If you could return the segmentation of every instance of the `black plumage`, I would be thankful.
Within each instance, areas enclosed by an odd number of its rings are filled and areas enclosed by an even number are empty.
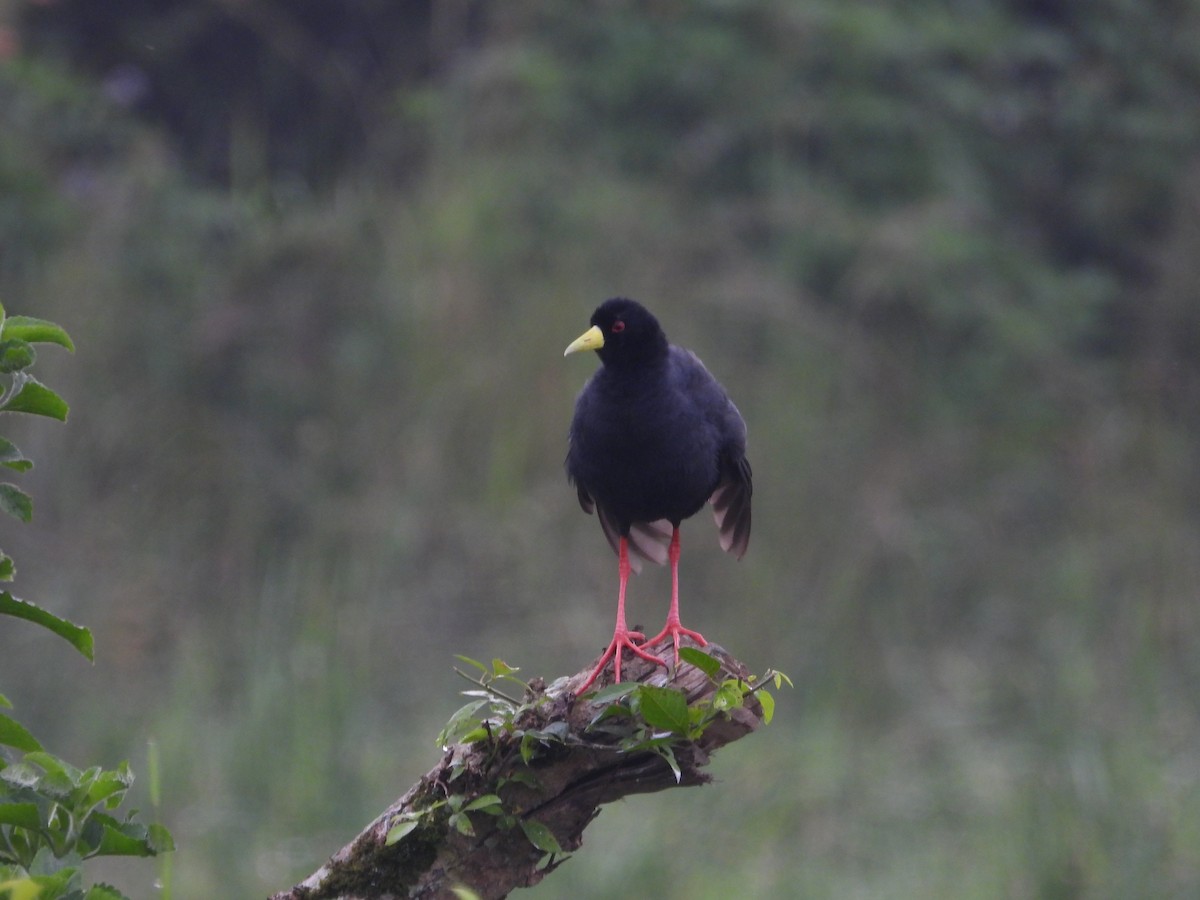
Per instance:
[[[672,638],[678,663],[679,637],[687,634],[704,645],[704,637],[681,626],[678,616],[679,525],[711,500],[722,547],[740,559],[746,551],[750,533],[751,468],[746,457],[746,424],[723,388],[692,352],[670,344],[654,315],[633,300],[616,298],[604,302],[593,314],[590,329],[567,348],[566,353],[594,349],[603,364],[586,383],[577,400],[570,431],[566,470],[585,512],[596,512],[605,534],[619,558],[620,586],[617,621],[612,644],[580,691],[587,688],[612,657],[618,682],[622,647],[656,661],[633,641],[644,636],[626,629],[624,615],[624,595],[629,569],[638,567],[637,557],[672,566],[672,603],[664,631],[640,646],[648,647]]]

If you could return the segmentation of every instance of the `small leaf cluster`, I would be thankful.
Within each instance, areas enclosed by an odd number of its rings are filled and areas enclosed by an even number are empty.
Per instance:
[[[496,761],[502,743],[516,742],[517,752],[524,766],[496,779],[494,787],[498,791],[510,784],[522,783],[535,788],[538,780],[527,767],[552,742],[562,743],[570,731],[566,722],[551,723],[545,730],[522,725],[525,715],[547,700],[515,675],[520,670],[497,658],[489,665],[458,654],[456,658],[474,673],[455,668],[458,674],[478,687],[461,692],[473,699],[454,714],[439,734],[438,743],[444,749],[455,743],[471,744],[487,742],[491,751],[485,767]],[[501,797],[495,792],[469,798],[466,793],[448,792],[446,797],[415,813],[408,813],[398,818],[388,834],[388,843],[398,841],[417,827],[425,816],[444,806],[449,809],[447,824],[464,835],[474,836],[475,827],[469,814],[474,813],[495,817],[497,826],[504,831],[518,825],[532,845],[544,853],[566,854],[550,829],[535,819],[520,816],[505,808]],[[457,783],[465,771],[465,763],[460,759],[451,766],[446,782],[447,788]],[[520,687],[523,696],[519,700],[500,687]]]
[[[516,719],[526,706],[525,699],[515,697],[500,688],[518,687],[524,698],[531,693],[529,685],[515,676],[518,669],[497,658],[493,660],[490,666],[466,656],[456,655],[458,660],[475,671],[474,675],[456,667],[455,672],[479,687],[462,691],[463,696],[474,698],[454,714],[436,738],[443,750],[455,743],[472,743],[494,736],[498,731],[511,734],[514,730]],[[491,715],[480,715],[484,710]]]
[[[497,658],[489,666],[466,656],[456,655],[457,659],[475,671],[475,675],[456,667],[455,672],[479,687],[462,691],[463,696],[475,698],[456,712],[438,735],[438,743],[444,750],[454,743],[470,744],[504,737],[517,740],[521,760],[527,765],[554,743],[563,743],[569,735],[570,727],[565,721],[552,722],[544,728],[529,727],[527,714],[548,701],[545,696],[534,691],[529,684],[516,677],[518,669]],[[520,687],[522,698],[515,697],[501,689],[498,685]]]
[[[493,816],[503,816],[504,812],[501,799],[496,793],[486,794],[469,800],[465,794],[453,793],[442,799],[431,804],[416,812],[408,812],[398,815],[393,821],[386,837],[386,843],[390,845],[399,841],[419,827],[432,813],[444,807],[448,808],[447,824],[460,833],[469,836],[474,836],[476,832],[468,813],[477,812]]]
[[[134,779],[126,762],[113,771],[95,767],[82,771],[43,751],[28,752],[20,762],[0,765],[0,892],[7,890],[14,899],[34,884],[38,890],[29,897],[88,898],[121,898],[119,891],[100,885],[83,891],[81,863],[96,856],[151,856],[174,848],[171,836],[161,825],[143,825],[133,821],[134,810],[121,819],[115,815]]]
[[[674,747],[681,742],[693,742],[699,739],[714,721],[745,705],[748,698],[756,697],[762,709],[764,723],[770,724],[774,711],[774,699],[764,686],[772,680],[777,688],[791,680],[782,673],[770,670],[761,678],[727,678],[720,681],[712,695],[689,704],[686,695],[678,689],[628,682],[614,684],[595,692],[591,701],[606,704],[593,718],[588,727],[590,733],[611,735],[621,750],[628,752],[650,751],[660,755],[671,768],[677,780],[681,779],[682,773],[674,754]],[[715,683],[721,672],[721,662],[698,648],[680,648],[680,660],[699,668]]]
[[[8,316],[0,304],[0,412],[34,414],[65,422],[69,407],[60,396],[33,377],[28,370],[38,358],[33,344],[55,344],[73,352],[74,345],[66,331],[54,323],[28,316]],[[0,614],[26,620],[52,631],[65,639],[89,660],[93,659],[93,641],[89,631],[50,613],[34,604],[18,599],[5,590],[0,592]],[[32,498],[12,482],[0,482],[0,509],[23,522],[29,522],[33,513]],[[12,441],[0,435],[0,465],[20,474],[30,470],[34,465]],[[11,582],[16,574],[15,562],[0,550],[0,581]],[[11,720],[0,714],[0,735]]]
[[[445,814],[447,826],[466,836],[475,836],[476,828],[471,815],[493,816],[497,828],[505,831],[520,826],[528,842],[547,854],[564,855],[564,850],[551,830],[536,819],[519,815],[506,807],[498,791],[515,782],[537,788],[537,778],[527,766],[552,742],[563,743],[570,729],[565,722],[553,723],[545,730],[525,727],[521,724],[528,713],[548,700],[515,675],[518,669],[497,658],[488,665],[459,654],[457,659],[473,671],[454,670],[477,687],[461,692],[472,700],[455,713],[438,735],[437,742],[445,751],[455,744],[487,744],[490,751],[482,767],[489,770],[498,760],[502,747],[516,747],[515,755],[524,764],[495,779],[492,792],[475,795],[460,785],[467,768],[463,759],[455,760],[440,787],[445,796],[416,810],[399,814],[391,822],[385,842],[390,845],[398,842]],[[520,687],[522,698],[517,698],[502,688]]]
[[[83,887],[82,862],[98,856],[150,856],[173,849],[171,835],[160,825],[141,825],[133,820],[136,810],[119,819],[116,813],[134,779],[126,762],[113,771],[94,766],[83,771],[48,753],[28,730],[9,715],[0,712],[0,898],[12,900],[124,900],[119,890],[102,884]],[[69,410],[65,401],[27,372],[37,359],[35,344],[50,343],[74,351],[70,336],[56,324],[27,316],[8,316],[0,305],[0,412],[34,414],[65,422]],[[0,591],[0,615],[36,624],[63,638],[89,660],[93,659],[93,640],[90,631],[4,590]],[[34,510],[31,497],[13,483],[1,482],[0,509],[26,523]],[[0,436],[0,465],[20,474],[34,466],[12,441]],[[13,559],[0,550],[0,582],[12,582],[17,571]],[[24,753],[21,759],[11,762],[4,749]],[[0,692],[0,708],[11,709],[12,703]]]
[[[447,825],[465,836],[475,836],[476,830],[469,814],[476,813],[495,817],[497,827],[504,831],[518,825],[534,847],[546,853],[565,855],[565,851],[549,828],[535,819],[517,815],[505,808],[503,800],[497,793],[488,793],[469,799],[464,793],[450,793],[444,799],[436,801],[418,810],[401,813],[392,820],[385,842],[389,845],[399,842],[425,824],[431,822],[436,812],[444,807],[448,809]],[[519,772],[512,777],[498,779],[497,790],[510,783],[534,779],[526,772]]]
[[[0,374],[6,381],[0,396],[0,411],[33,414],[65,421],[69,408],[61,397],[35,379],[27,370],[37,359],[34,343],[54,343],[73,351],[73,344],[65,331],[53,323],[27,316],[7,316],[0,304]],[[32,502],[28,495],[11,483],[2,483],[0,487],[0,509],[26,522],[32,517]],[[33,465],[11,441],[0,438],[0,464],[16,472],[28,471]],[[2,558],[11,565],[9,557]]]

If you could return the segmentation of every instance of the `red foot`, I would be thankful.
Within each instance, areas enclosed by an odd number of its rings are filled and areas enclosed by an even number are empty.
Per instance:
[[[656,664],[665,666],[664,662],[656,656],[646,652],[634,643],[634,639],[644,639],[644,633],[624,629],[618,629],[614,634],[613,638],[600,661],[584,683],[575,691],[575,695],[581,695],[590,687],[597,677],[605,668],[611,658],[614,662],[614,683],[619,683],[621,679],[621,654],[622,648],[628,649],[638,656]]]
[[[708,642],[700,633],[683,627],[677,617],[673,619],[669,617],[666,624],[660,633],[644,643],[642,647],[651,647],[664,642],[669,636],[674,642],[674,659],[675,667],[678,668],[679,662],[680,636],[688,636],[701,646],[707,646]]]

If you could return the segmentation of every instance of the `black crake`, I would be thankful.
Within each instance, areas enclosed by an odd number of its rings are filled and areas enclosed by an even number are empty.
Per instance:
[[[705,644],[703,637],[680,626],[678,615],[679,524],[712,500],[722,547],[741,559],[747,548],[750,531],[751,469],[745,455],[746,425],[725,391],[692,352],[669,344],[656,318],[637,302],[617,297],[602,304],[591,317],[592,328],[569,346],[566,353],[595,349],[603,364],[579,393],[570,432],[566,469],[585,512],[596,511],[609,542],[618,553],[621,578],[617,626],[606,654],[580,691],[589,686],[610,657],[615,657],[615,677],[619,681],[621,647],[655,660],[632,641],[643,636],[625,628],[623,606],[628,570],[638,564],[629,558],[629,549],[642,558],[672,565],[672,605],[665,628],[644,647],[673,638],[678,661],[679,635],[686,634]]]

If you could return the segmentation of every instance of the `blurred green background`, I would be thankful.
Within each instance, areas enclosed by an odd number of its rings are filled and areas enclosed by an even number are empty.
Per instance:
[[[0,295],[9,311],[51,318],[70,330],[79,353],[42,352],[38,375],[72,403],[70,423],[4,423],[38,467],[21,481],[36,501],[35,524],[3,532],[20,569],[15,592],[95,629],[94,667],[41,630],[9,623],[0,632],[0,682],[22,720],[54,751],[80,764],[131,762],[143,774],[150,739],[161,749],[163,806],[143,813],[170,826],[179,846],[168,873],[145,861],[93,870],[138,898],[167,876],[176,900],[264,896],[307,875],[437,760],[434,735],[460,702],[452,654],[504,659],[532,678],[581,670],[609,637],[617,568],[595,520],[580,513],[561,467],[573,398],[595,361],[561,355],[605,296],[638,297],[727,385],[748,422],[757,489],[752,550],[740,565],[720,552],[706,513],[684,527],[684,620],[759,670],[775,665],[794,678],[771,727],[715,759],[716,786],[631,800],[604,811],[578,854],[528,897],[1101,898],[1200,897],[1200,4],[1119,0],[480,2],[476,0],[0,0]],[[632,583],[631,620],[659,627],[669,580],[655,569]]]

